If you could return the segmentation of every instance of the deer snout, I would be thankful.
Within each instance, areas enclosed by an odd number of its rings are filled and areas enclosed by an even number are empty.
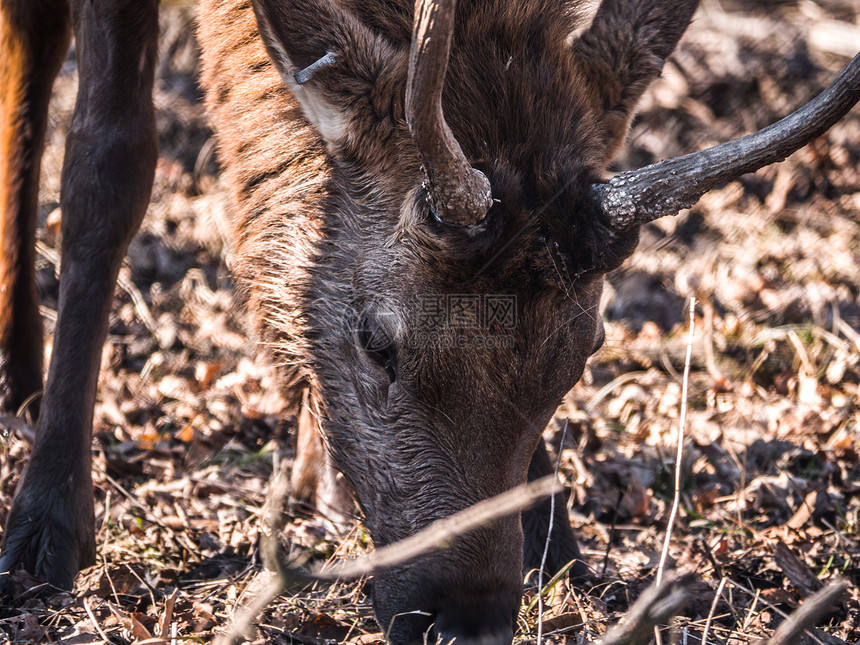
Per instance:
[[[457,645],[511,645],[516,617],[519,611],[522,594],[521,563],[514,562],[515,576],[484,578],[478,586],[474,584],[482,572],[474,571],[459,578],[446,575],[441,578],[432,574],[446,565],[438,560],[431,559],[412,569],[384,572],[376,578],[373,584],[374,605],[379,623],[388,634],[390,642],[394,645],[449,645],[453,642]]]
[[[511,611],[510,604],[507,598],[490,599],[477,606],[464,606],[455,610],[440,612],[436,617],[428,642],[459,645],[510,645],[513,639],[513,626],[517,610]]]

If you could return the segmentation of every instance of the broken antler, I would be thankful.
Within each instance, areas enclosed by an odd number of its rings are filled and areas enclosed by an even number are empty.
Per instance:
[[[483,173],[471,167],[444,118],[441,101],[443,85],[452,39],[456,0],[416,0],[414,24],[406,96],[406,114],[409,127],[423,163],[431,206],[438,218],[451,224],[472,225],[483,219],[491,205],[491,194],[489,181]]]

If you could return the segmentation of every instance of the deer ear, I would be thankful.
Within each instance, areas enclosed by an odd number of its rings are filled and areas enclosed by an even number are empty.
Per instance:
[[[381,78],[392,74],[390,62],[399,55],[393,47],[359,20],[356,16],[330,0],[307,0],[303,2],[276,0],[252,0],[260,33],[270,57],[285,83],[299,102],[306,117],[315,125],[331,150],[338,150],[351,138],[361,136],[362,111],[380,104],[377,95],[391,87],[391,83],[380,82]]]
[[[598,117],[603,129],[606,146],[606,162],[609,162],[623,142],[638,102],[650,83],[660,75],[664,61],[671,53],[690,21],[700,0],[602,0],[591,25],[573,43],[573,54],[590,87],[594,88],[603,110]]]

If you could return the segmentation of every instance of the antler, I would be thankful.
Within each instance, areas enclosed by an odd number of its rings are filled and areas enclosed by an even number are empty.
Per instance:
[[[406,117],[423,164],[431,205],[439,219],[454,224],[471,226],[484,218],[492,203],[490,185],[486,176],[470,166],[445,120],[442,109],[441,98],[452,38],[456,0],[416,0],[406,97]]]
[[[700,151],[653,164],[637,170],[618,174],[607,183],[593,187],[601,207],[614,229],[625,230],[667,215],[675,215],[682,209],[694,205],[702,195],[716,186],[772,163],[780,161],[823,133],[846,114],[860,99],[860,54],[858,54],[830,85],[812,101],[775,124],[741,138]]]

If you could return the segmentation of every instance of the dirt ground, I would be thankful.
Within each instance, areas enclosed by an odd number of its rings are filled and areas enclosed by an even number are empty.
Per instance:
[[[540,623],[545,642],[594,643],[654,578],[671,506],[689,297],[697,298],[680,513],[670,539],[670,564],[694,575],[685,612],[663,631],[666,642],[699,644],[710,614],[709,643],[750,643],[768,635],[807,595],[841,575],[852,585],[802,643],[860,643],[860,115],[857,108],[841,124],[787,160],[710,193],[692,211],[648,225],[636,255],[609,277],[605,305],[607,340],[544,434],[561,462],[560,476],[570,490],[570,515],[598,581],[590,590],[571,589],[564,579],[545,586],[541,612],[534,587],[525,595],[515,640],[534,641]],[[22,576],[15,606],[0,606],[0,642],[96,643],[205,642],[227,625],[235,609],[263,585],[258,545],[261,512],[273,464],[292,461],[294,421],[255,346],[231,285],[227,237],[229,208],[197,87],[193,5],[173,2],[164,6],[156,100],[161,150],[151,207],[121,274],[103,358],[93,446],[99,564],[81,573],[74,592],[35,596]],[[860,4],[853,0],[708,0],[647,98],[616,169],[626,169],[717,143],[767,125],[817,94],[860,47]],[[319,644],[335,641],[368,644],[382,639],[363,582],[311,586],[270,606],[251,636],[257,642]],[[56,316],[60,166],[77,83],[73,55],[58,78],[44,160],[39,233],[39,278],[48,333]],[[284,540],[317,562],[363,553],[372,548],[361,525],[341,533],[312,509],[293,502]],[[29,450],[27,442],[7,431],[0,446],[0,526]]]

